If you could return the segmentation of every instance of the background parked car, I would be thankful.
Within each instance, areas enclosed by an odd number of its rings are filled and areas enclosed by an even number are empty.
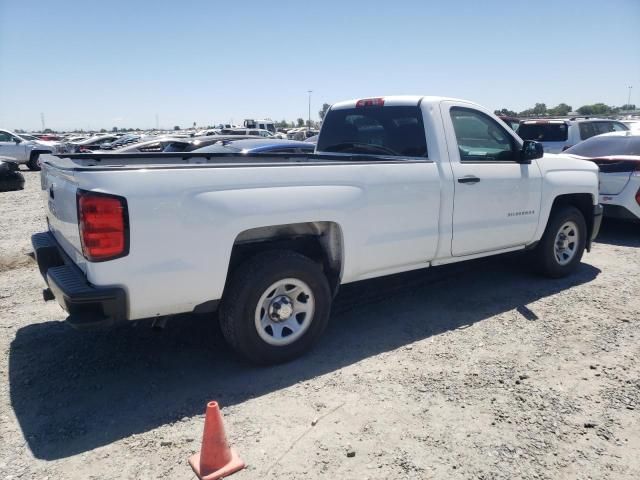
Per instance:
[[[55,142],[51,141],[31,140],[21,137],[20,135],[8,130],[0,130],[0,155],[6,157],[19,164],[26,164],[30,170],[39,170],[38,160],[39,154],[50,153],[58,153],[60,146]]]
[[[298,128],[290,130],[287,134],[287,138],[291,140],[298,140],[302,141],[308,138],[318,135],[319,131],[314,129],[310,129],[306,127],[301,127],[303,128]]]
[[[620,121],[601,119],[593,119],[589,118],[579,119],[575,118],[570,120],[560,119],[532,119],[522,120],[517,130],[517,134],[524,140],[533,140],[542,143],[545,153],[560,153],[568,148],[596,135],[617,131],[625,131],[630,129]]]
[[[133,134],[129,134],[121,137],[111,142],[106,142],[100,145],[100,150],[111,150],[123,147],[127,145],[139,142],[143,138],[141,135]]]
[[[246,128],[255,129],[266,130],[274,134],[276,133],[276,129],[275,124],[272,120],[268,119],[259,120],[249,119],[245,119],[242,125]]]
[[[147,153],[170,152],[189,152],[215,143],[224,140],[236,140],[244,138],[261,138],[256,136],[218,135],[203,137],[173,137],[169,136],[156,138],[114,150],[108,153]]]
[[[264,129],[260,129],[254,128],[256,129],[246,128],[236,128],[232,129],[223,129],[221,132],[222,135],[231,135],[252,136],[256,136],[268,138],[273,138],[274,134],[268,130]]]
[[[18,164],[12,161],[7,157],[0,157],[0,192],[5,192],[9,191],[22,190],[24,187],[25,180],[23,175],[19,171]]]
[[[71,153],[78,153],[89,152],[100,149],[101,145],[110,142],[116,141],[119,137],[119,135],[99,135],[95,136],[76,142],[69,142],[64,145],[64,151]]]
[[[244,139],[240,140],[225,140],[219,141],[209,146],[194,150],[193,153],[241,153],[246,154],[251,153],[312,153],[315,149],[315,145],[304,142],[280,139]]]
[[[128,153],[163,152],[166,146],[174,142],[187,142],[188,140],[183,137],[164,136],[160,137],[157,137],[144,141],[122,147],[109,152],[112,153]]]
[[[591,160],[599,166],[600,192],[600,201],[604,206],[604,215],[627,220],[640,221],[640,132],[624,131],[626,132],[616,132],[595,136],[568,149],[563,153],[579,158]]]
[[[194,134],[194,136],[206,136],[217,135],[221,133],[221,129],[205,129],[199,131]]]

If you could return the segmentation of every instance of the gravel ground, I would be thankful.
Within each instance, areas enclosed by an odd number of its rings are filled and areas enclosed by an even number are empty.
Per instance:
[[[142,325],[100,333],[78,333],[63,323],[64,313],[55,303],[41,300],[42,282],[29,254],[29,234],[45,229],[37,173],[26,172],[26,190],[0,194],[0,478],[45,479],[194,478],[186,459],[199,448],[206,400],[217,399],[223,408],[228,437],[249,466],[232,478],[245,479],[343,478],[348,479],[636,479],[640,478],[640,296],[640,226],[606,222],[598,242],[573,277],[552,281],[523,272],[516,258],[497,258],[370,281],[342,288],[330,324],[317,349],[297,361],[279,367],[257,368],[240,362],[223,343],[212,319],[189,316],[174,319],[161,333]]]

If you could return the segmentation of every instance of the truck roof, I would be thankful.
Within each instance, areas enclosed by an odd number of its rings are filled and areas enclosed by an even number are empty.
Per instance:
[[[465,100],[455,98],[439,96],[409,95],[398,95],[394,96],[365,97],[360,99],[355,99],[339,102],[331,106],[331,110],[342,109],[355,108],[358,101],[361,100],[375,98],[383,98],[385,106],[415,106],[419,103],[425,103],[436,104],[447,100],[452,101],[463,102],[476,105],[474,104],[476,103]]]

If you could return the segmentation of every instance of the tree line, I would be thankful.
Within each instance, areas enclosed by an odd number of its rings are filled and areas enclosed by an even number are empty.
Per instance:
[[[534,107],[518,112],[504,108],[493,111],[497,115],[501,115],[517,117],[538,116],[566,116],[573,112],[573,108],[569,105],[565,103],[561,103],[554,107],[548,109],[545,103],[536,103]],[[575,110],[579,115],[615,115],[625,111],[636,110],[636,105],[632,104],[626,104],[619,107],[607,105],[603,103],[594,103],[596,104],[584,105]]]

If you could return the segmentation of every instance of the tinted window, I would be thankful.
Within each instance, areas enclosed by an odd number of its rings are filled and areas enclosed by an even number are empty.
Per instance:
[[[568,129],[566,124],[562,123],[521,123],[517,129],[517,133],[522,139],[543,142],[563,142],[567,140],[568,136]]]
[[[6,132],[4,132],[0,131],[0,141],[3,142],[8,142],[12,140],[12,136]]]
[[[609,133],[613,131],[613,127],[612,122],[597,122],[593,125],[598,135],[599,134]]]
[[[579,128],[580,136],[581,140],[585,140],[594,136],[597,135],[596,131],[594,127],[593,123],[590,123],[584,122],[579,124]]]
[[[640,136],[611,136],[608,135],[604,136],[595,136],[568,149],[563,153],[573,154],[593,158],[597,157],[623,155],[636,155],[640,156]]]
[[[174,143],[170,143],[164,148],[163,152],[183,152],[189,145],[188,143],[180,142],[172,142]]]
[[[330,110],[325,117],[322,133],[319,138],[318,151],[416,157],[427,157],[427,149],[424,126],[420,109],[416,106],[374,106],[370,107]]]
[[[506,130],[490,117],[476,110],[454,107],[450,113],[458,145],[461,161],[512,161],[516,160],[515,151],[515,141],[506,131]]]
[[[163,151],[163,144],[159,142],[157,142],[152,144],[141,146],[139,147],[139,151],[142,152],[158,152]]]

